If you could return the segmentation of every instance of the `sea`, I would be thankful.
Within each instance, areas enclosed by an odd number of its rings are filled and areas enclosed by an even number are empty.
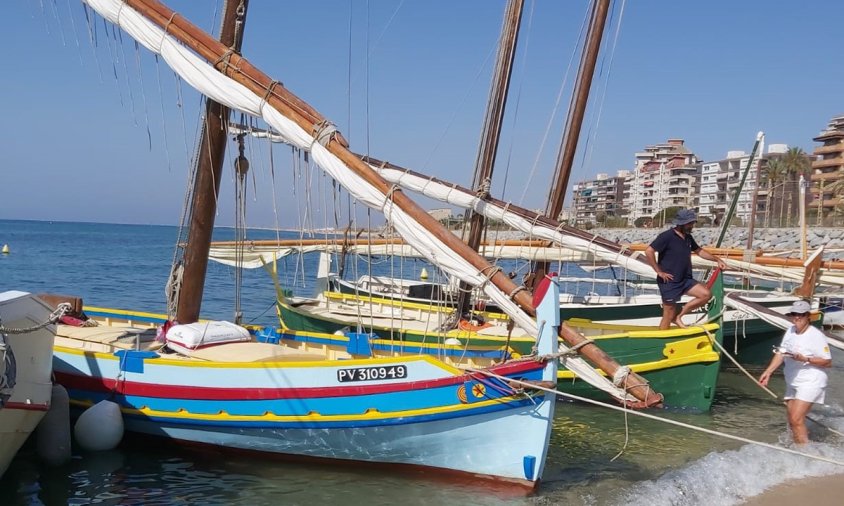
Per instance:
[[[722,370],[712,410],[706,414],[649,410],[649,414],[689,425],[677,426],[597,406],[559,401],[543,481],[534,494],[523,498],[483,483],[451,483],[387,470],[293,462],[181,446],[171,441],[128,437],[113,452],[87,453],[75,447],[70,463],[55,469],[40,462],[31,440],[22,449],[0,481],[0,505],[218,505],[425,504],[466,505],[531,504],[720,505],[738,504],[777,484],[806,477],[844,473],[843,466],[760,446],[753,442],[771,444],[844,463],[844,419],[844,355],[834,349],[826,405],[813,408],[810,432],[813,442],[799,449],[790,446],[783,405],[760,390],[740,370]],[[0,247],[8,244],[9,254],[0,255],[0,290],[18,290],[79,295],[87,305],[165,313],[165,286],[180,233],[177,227],[167,226],[0,220]],[[239,305],[246,322],[273,325],[275,288],[267,273],[260,269],[244,271]],[[234,314],[236,273],[231,267],[210,263],[202,308],[203,317],[231,320]],[[283,262],[282,284],[299,296],[312,292],[317,259],[293,255]],[[358,274],[398,274],[393,264],[383,259],[351,267]],[[300,233],[249,230],[249,239],[296,238]],[[234,239],[234,229],[216,229],[215,240]],[[770,387],[779,394],[784,391],[782,376],[773,378]],[[402,274],[419,273],[424,266],[411,264]],[[747,441],[729,440],[720,433],[740,437]]]

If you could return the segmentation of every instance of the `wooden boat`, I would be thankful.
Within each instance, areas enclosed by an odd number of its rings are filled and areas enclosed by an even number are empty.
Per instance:
[[[395,191],[348,151],[344,139],[316,111],[237,55],[237,42],[219,43],[155,0],[85,0],[90,7],[162,58],[182,77],[210,99],[207,120],[228,116],[221,104],[265,120],[367,206],[385,211],[393,226],[432,261],[444,254],[450,258],[444,268],[464,281],[483,288],[530,337],[535,352],[481,368],[459,369],[429,354],[355,358],[328,346],[304,350],[285,342],[271,344],[246,336],[247,341],[207,343],[201,340],[192,347],[177,347],[173,333],[186,327],[178,324],[166,333],[169,348],[181,350],[176,354],[164,353],[147,326],[124,325],[106,316],[101,327],[62,329],[56,343],[54,367],[58,381],[67,387],[73,404],[86,407],[108,397],[118,404],[128,430],[182,441],[300,457],[413,466],[516,483],[532,489],[542,477],[554,408],[551,396],[530,387],[554,385],[560,348],[556,335],[567,332],[559,322],[557,285],[547,278],[534,297],[526,292],[508,297],[514,286],[505,275],[479,276],[491,266],[446,231],[411,200]],[[211,323],[188,323],[197,320],[210,232],[207,222],[213,224],[216,184],[206,172],[199,169],[192,218],[201,229],[191,228],[184,264],[185,276],[178,305],[178,319],[204,338]],[[581,377],[628,403],[642,387],[639,376],[629,375],[634,386],[614,385],[577,357],[568,357],[562,362]],[[218,174],[222,157],[199,150]],[[229,3],[224,19],[232,21],[246,12]],[[587,343],[581,350],[603,363],[613,365]],[[214,137],[225,137],[225,128],[209,128]],[[210,63],[225,61],[229,63],[217,71]],[[660,401],[650,391],[649,405]]]
[[[0,292],[0,392],[0,477],[4,473],[17,452],[50,408],[52,384],[51,369],[55,326],[50,323],[51,309],[34,295],[17,291]]]
[[[339,354],[329,360],[324,353],[304,352],[282,345],[253,342],[223,344],[197,350],[190,356],[163,353],[154,333],[142,321],[156,318],[142,314],[130,325],[113,320],[110,325],[61,329],[55,345],[55,372],[57,380],[67,388],[75,406],[85,407],[107,398],[119,403],[127,430],[186,441],[288,455],[438,468],[456,474],[479,475],[533,487],[542,475],[555,405],[553,395],[507,384],[506,379],[549,384],[556,377],[557,361],[551,357],[556,350],[556,310],[540,316],[546,323],[537,343],[538,355],[512,360],[475,372],[456,369],[428,355],[373,359],[347,359]],[[557,286],[549,281],[547,298],[553,300]]]
[[[496,313],[478,312],[485,322],[481,325],[464,322],[455,328],[443,327],[454,313],[452,308],[434,303],[407,302],[391,299],[324,291],[315,299],[278,300],[281,327],[278,338],[303,343],[336,343],[349,339],[352,334],[371,333],[373,341],[396,354],[429,343],[448,343],[467,360],[472,356],[472,350],[497,350],[502,357],[509,353],[529,353],[531,346],[530,338],[518,329],[509,329],[506,316]],[[713,341],[722,342],[721,327],[715,323],[693,325],[686,329],[659,330],[658,322],[638,325],[629,321],[619,322],[594,321],[586,316],[566,317],[565,322],[572,330],[592,339],[612,358],[648,380],[654,389],[664,395],[666,405],[673,408],[705,411],[710,408],[714,395],[720,361],[720,355]],[[600,397],[603,393],[580,382],[575,382],[572,374],[561,369],[558,375],[560,389],[593,398]],[[712,304],[710,315],[719,315],[721,304]]]

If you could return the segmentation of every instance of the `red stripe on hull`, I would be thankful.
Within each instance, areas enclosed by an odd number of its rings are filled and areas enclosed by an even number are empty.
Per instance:
[[[49,404],[30,404],[18,402],[8,402],[3,405],[3,409],[17,410],[28,411],[40,411],[45,412],[49,410]]]
[[[366,385],[300,388],[267,388],[247,387],[233,388],[151,384],[145,383],[99,378],[54,371],[56,381],[69,389],[84,390],[99,392],[115,392],[128,395],[157,398],[203,400],[250,400],[295,399],[357,396],[427,389],[459,384],[469,380],[487,378],[482,373],[474,373],[432,380],[376,385]],[[524,361],[490,368],[490,371],[498,375],[509,375],[533,371],[543,368],[545,364],[532,361]]]

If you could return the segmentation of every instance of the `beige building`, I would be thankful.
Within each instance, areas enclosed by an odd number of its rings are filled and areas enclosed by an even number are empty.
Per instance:
[[[833,194],[832,184],[844,178],[844,116],[839,116],[831,119],[826,129],[812,140],[823,144],[814,149],[815,160],[811,163],[812,171],[810,189],[812,197],[808,208],[818,214],[819,221],[825,216],[829,215],[840,203],[840,199]]]
[[[448,220],[452,219],[453,215],[452,209],[448,208],[442,208],[438,209],[433,209],[428,211],[428,214],[438,221]]]
[[[636,166],[634,171],[626,181],[626,188],[623,196],[628,218],[631,223],[641,216],[649,217],[668,207],[696,207],[696,199],[697,175],[699,168],[697,156],[686,147],[683,139],[668,139],[666,143],[648,146],[642,152],[636,153]]]
[[[573,194],[572,217],[575,224],[594,223],[600,222],[602,218],[611,217],[618,217],[623,215],[622,198],[625,180],[629,177],[629,171],[620,170],[615,177],[610,177],[604,173],[597,174],[596,179],[577,183],[573,188]]]

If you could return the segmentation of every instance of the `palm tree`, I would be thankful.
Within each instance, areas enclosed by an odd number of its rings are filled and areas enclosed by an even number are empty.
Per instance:
[[[828,192],[830,193],[832,199],[838,201],[831,213],[833,217],[839,218],[844,215],[844,197],[844,177],[831,183],[823,189],[823,192]],[[820,198],[823,200],[823,193],[822,193]],[[820,212],[820,206],[819,208],[819,214]]]
[[[766,167],[768,187],[768,193],[766,207],[766,227],[770,227],[770,212],[773,205],[773,189],[782,182],[783,186],[786,173],[786,167],[781,159],[772,159],[767,162]],[[780,199],[779,208],[779,219],[776,226],[782,226],[782,212],[783,208],[782,203]]]
[[[792,147],[787,150],[782,159],[785,166],[786,174],[786,180],[791,183],[798,181],[801,174],[808,179],[811,166],[810,158],[800,147]],[[787,220],[787,226],[791,225],[791,210],[793,195],[794,193],[792,184],[792,189],[789,193]],[[801,187],[799,191],[804,191]]]

